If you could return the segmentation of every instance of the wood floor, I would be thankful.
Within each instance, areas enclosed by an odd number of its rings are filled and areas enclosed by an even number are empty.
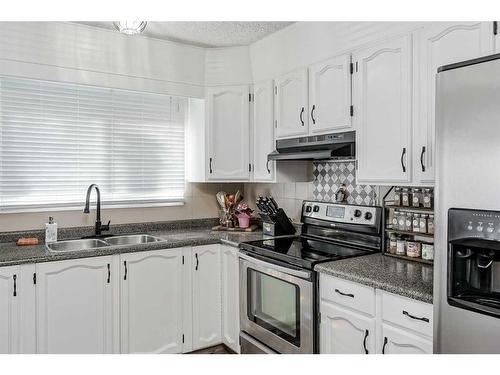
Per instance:
[[[215,346],[203,349],[188,353],[186,354],[236,354],[228,348],[225,345],[221,344]]]

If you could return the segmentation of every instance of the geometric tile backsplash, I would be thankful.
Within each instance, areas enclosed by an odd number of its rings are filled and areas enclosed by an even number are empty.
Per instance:
[[[313,193],[314,200],[335,202],[335,194],[341,185],[345,184],[348,192],[347,197],[347,203],[352,204],[372,205],[376,204],[376,187],[372,185],[356,185],[355,175],[356,171],[354,161],[334,161],[330,162],[313,162],[313,173],[314,177],[313,186],[314,186]]]

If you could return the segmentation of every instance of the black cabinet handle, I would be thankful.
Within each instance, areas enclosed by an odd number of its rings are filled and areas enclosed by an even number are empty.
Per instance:
[[[13,296],[16,297],[17,295],[17,276],[15,273],[13,276]]]
[[[266,165],[267,170],[270,175],[271,171],[269,167],[269,164],[270,160],[267,160]]]
[[[107,280],[108,285],[110,282],[110,265],[108,262],[107,267],[108,273]]]
[[[195,253],[196,263],[195,270],[197,271],[199,267],[199,260],[198,255],[199,254]]]
[[[124,261],[124,280],[127,280],[127,276],[128,270],[127,263],[128,262]]]
[[[363,345],[365,353],[365,354],[369,354],[369,351],[367,350],[366,343],[367,338],[369,334],[369,330],[366,329],[365,332],[364,340],[363,341]]]
[[[382,350],[382,354],[385,354],[385,349],[388,342],[388,341],[387,337],[384,337],[384,341]]]
[[[404,163],[404,157],[406,153],[406,148],[403,148],[401,156],[401,163],[402,169],[405,174],[406,171],[406,167]]]
[[[304,111],[305,111],[304,107],[301,108],[300,117],[299,115],[302,126],[304,126],[303,115]]]
[[[315,109],[315,105],[313,105],[311,111],[311,118],[314,125],[315,123],[314,113]]]
[[[346,293],[341,292],[339,289],[335,289],[335,292],[343,296],[345,296],[349,297],[354,298],[354,294]]]
[[[424,155],[426,151],[426,147],[424,146],[422,146],[421,157],[420,155],[420,160],[422,171],[423,172],[425,172],[425,166],[423,160]]]
[[[209,161],[209,173],[211,174],[213,173],[212,168],[212,158],[210,158]]]
[[[417,320],[423,321],[427,323],[429,323],[429,319],[424,317],[417,317],[412,315],[406,311],[405,312],[403,309],[402,314],[407,316],[412,319]]]

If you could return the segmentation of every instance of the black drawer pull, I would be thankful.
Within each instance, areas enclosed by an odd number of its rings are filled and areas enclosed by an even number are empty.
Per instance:
[[[349,297],[354,298],[354,294],[346,293],[341,292],[339,289],[335,289],[335,292],[343,296],[345,296]]]
[[[304,126],[305,124],[303,119],[304,107],[301,108],[300,117],[301,125]]]
[[[369,330],[366,329],[365,332],[364,340],[363,341],[363,345],[365,353],[365,354],[369,354],[369,352],[366,346],[366,341],[369,334]]]
[[[311,118],[314,125],[315,123],[314,113],[315,109],[315,105],[313,105],[311,111]]]
[[[16,297],[17,295],[17,276],[15,273],[13,276],[13,296]]]
[[[108,262],[107,267],[107,272],[108,270],[107,278],[107,282],[109,285],[110,281],[110,275],[111,277],[110,272],[110,265]]]
[[[407,316],[412,319],[417,320],[423,321],[429,323],[429,319],[424,317],[417,317],[410,314],[406,311],[404,311],[403,309],[402,314]]]
[[[212,166],[212,158],[210,158],[209,161],[209,173],[211,174],[213,173]]]
[[[426,147],[424,146],[422,146],[422,149],[420,159],[421,166],[422,172],[425,172],[426,169],[424,163],[423,158],[426,151]]]
[[[124,280],[127,280],[127,276],[128,272],[127,262],[125,260],[124,263]]]
[[[403,173],[407,172],[406,171],[406,167],[404,161],[404,157],[406,153],[406,148],[404,148],[402,149],[401,160],[400,159]]]
[[[195,253],[196,263],[195,270],[197,271],[199,267],[199,258],[197,253]]]

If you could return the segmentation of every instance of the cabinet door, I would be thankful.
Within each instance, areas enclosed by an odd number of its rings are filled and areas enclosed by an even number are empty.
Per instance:
[[[221,335],[221,273],[221,262],[219,245],[207,245],[193,248],[192,270],[193,296],[193,350],[211,346],[222,342]]]
[[[114,305],[115,297],[118,292],[118,287],[113,277],[112,256],[54,262],[36,264],[37,280],[36,290],[37,296],[37,325],[38,353],[65,353],[86,354],[93,353],[97,354],[112,353],[117,339],[114,327],[118,317],[119,305]]]
[[[492,28],[492,23],[478,22],[465,22],[463,23],[438,23],[425,28],[416,33],[415,54],[417,60],[416,64],[418,71],[416,70],[415,82],[419,85],[418,90],[420,109],[417,113],[418,117],[415,124],[415,143],[414,158],[415,182],[425,184],[434,182],[435,154],[435,91],[437,70],[440,66],[475,58],[494,53],[494,44]]]
[[[307,97],[307,69],[300,69],[275,79],[275,116],[276,138],[296,137],[308,134],[308,130]]]
[[[19,343],[20,329],[18,284],[19,284],[19,266],[13,266],[11,267],[4,267],[0,268],[0,354],[14,354],[20,352]]]
[[[358,164],[357,179],[358,183],[368,183],[389,184],[409,182],[411,175],[411,90],[411,36],[405,36],[379,44],[361,51],[353,55],[355,70],[353,77],[355,101],[354,106],[354,115],[357,131],[357,152]]]
[[[208,175],[210,180],[244,180],[249,178],[249,86],[232,86],[212,88],[208,89],[208,148],[209,156]]]
[[[433,351],[432,346],[432,341],[418,336],[401,329],[393,327],[383,323],[382,326],[382,336],[379,343],[381,349],[379,352],[383,354],[432,354]]]
[[[323,133],[347,129],[351,127],[351,116],[350,112],[351,100],[351,88],[350,55],[343,55],[314,65],[309,68],[309,125],[311,133]]]
[[[254,92],[253,141],[253,179],[257,181],[272,181],[274,178],[275,162],[267,160],[267,155],[273,151],[275,147],[274,137],[273,114],[273,85],[272,81],[261,83],[254,84]]]
[[[320,350],[322,354],[373,354],[375,350],[375,319],[362,315],[332,304],[322,302],[320,305],[321,318],[320,331]]]
[[[126,254],[120,256],[121,274],[121,353],[182,353],[183,317],[183,273],[182,248],[173,249]]]
[[[221,246],[222,266],[222,335],[223,343],[236,352],[239,352],[239,333],[240,329],[239,320],[239,273],[238,248],[223,245]]]

